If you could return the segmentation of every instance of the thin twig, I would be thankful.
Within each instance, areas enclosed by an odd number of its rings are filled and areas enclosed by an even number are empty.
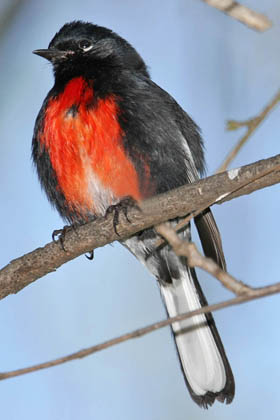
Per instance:
[[[183,256],[187,257],[189,267],[199,267],[213,276],[223,284],[227,289],[231,291],[237,295],[241,295],[245,293],[250,293],[253,289],[247,285],[240,281],[236,279],[228,273],[223,270],[210,258],[204,256],[200,254],[194,243],[185,241],[179,238],[175,230],[167,223],[163,223],[156,227],[157,232],[165,238],[178,256]]]
[[[44,369],[59,365],[70,361],[88,356],[92,354],[128,340],[142,336],[167,326],[175,322],[190,318],[197,315],[216,311],[228,307],[236,305],[263,297],[278,293],[280,292],[280,282],[272,285],[261,288],[252,289],[249,293],[238,296],[232,299],[215,304],[202,307],[196,310],[173,317],[150,325],[148,326],[120,336],[102,343],[79,351],[66,356],[43,363],[31,366],[26,368],[0,373],[0,380],[6,379],[22,375]]]
[[[237,20],[251,28],[255,30],[262,32],[272,27],[272,23],[265,15],[256,12],[252,10],[247,7],[242,5],[236,1],[232,0],[202,0],[210,6],[220,10],[229,16]]]
[[[226,170],[231,162],[237,155],[240,150],[254,132],[264,120],[267,116],[276,106],[280,100],[280,89],[277,93],[259,115],[253,118],[246,121],[239,121],[231,120],[227,122],[227,130],[236,130],[242,127],[247,127],[247,132],[241,138],[234,148],[233,148],[224,161],[221,166],[217,169],[216,173],[222,172]]]

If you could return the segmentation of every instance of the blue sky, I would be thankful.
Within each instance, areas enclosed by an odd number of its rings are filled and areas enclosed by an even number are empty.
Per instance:
[[[280,57],[278,53],[280,33],[279,25],[280,9],[278,0],[249,0],[243,3],[267,14],[274,22],[273,29],[262,34],[253,31],[197,0],[153,0],[146,2],[105,0],[101,2],[71,0],[40,2],[31,0],[24,3],[1,42],[0,146],[1,240],[0,265],[50,241],[52,231],[62,226],[62,221],[51,207],[40,189],[30,158],[30,147],[34,122],[42,102],[53,82],[51,68],[44,60],[31,54],[32,50],[46,47],[56,31],[66,22],[75,19],[87,20],[113,29],[134,45],[149,66],[153,80],[170,93],[201,127],[205,143],[208,174],[212,174],[243,132],[225,132],[226,119],[244,120],[257,114],[276,92],[279,86]],[[279,312],[279,295],[218,312],[215,318],[234,372],[236,381],[236,397],[230,407],[217,403],[207,411],[202,411],[192,402],[185,387],[170,332],[166,329],[104,351],[88,358],[0,383],[1,415],[8,419],[129,419],[247,419],[263,419],[269,411],[270,419],[279,419],[279,356],[280,338],[278,322]],[[156,282],[134,257],[118,244],[96,250],[94,262],[89,262],[83,255],[16,294],[1,301],[0,314],[1,348],[1,371],[15,369],[61,356],[129,331],[165,317]],[[279,281],[278,261],[279,257],[279,185],[213,208],[222,236],[229,272],[255,287]],[[276,109],[248,142],[232,166],[237,167],[279,153],[279,109]],[[217,302],[232,296],[213,279],[199,271],[199,278],[210,302]]]

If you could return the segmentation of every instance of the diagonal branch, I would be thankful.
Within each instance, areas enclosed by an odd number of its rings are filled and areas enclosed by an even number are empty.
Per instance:
[[[179,221],[175,227],[175,231],[178,232],[184,230],[190,221],[201,213],[207,208],[212,206],[214,204],[221,204],[219,203],[232,199],[229,197],[241,190],[248,186],[251,188],[253,182],[255,182],[260,179],[274,172],[276,172],[280,169],[276,166],[272,168],[268,167],[267,170],[262,171],[256,175],[255,175],[253,179],[245,180],[227,193],[224,194],[217,199],[217,198],[211,200],[207,203],[204,203],[203,206],[190,213],[184,218]],[[157,242],[157,249],[166,243],[165,239],[159,238]],[[240,169],[236,169],[229,171],[229,175],[234,173]]]
[[[223,12],[229,16],[237,20],[251,28],[262,32],[272,27],[272,23],[264,14],[258,13],[247,7],[242,5],[234,0],[202,0],[207,4]]]
[[[12,261],[0,271],[0,299],[18,292],[31,283],[58,268],[63,264],[85,253],[114,241],[124,239],[144,229],[161,223],[173,218],[195,212],[196,210],[208,207],[210,203],[221,203],[280,182],[280,155],[277,156],[209,177],[192,184],[186,185],[153,198],[141,203],[142,213],[135,209],[129,212],[130,223],[123,217],[118,226],[119,237],[112,228],[112,215],[89,223],[67,233],[64,242],[66,252],[57,244],[52,242],[25,255]]]
[[[198,267],[202,269],[210,274],[218,280],[228,289],[237,295],[241,295],[245,293],[250,293],[253,289],[242,282],[236,279],[228,273],[220,268],[218,264],[213,260],[200,254],[195,244],[184,240],[180,239],[175,230],[167,223],[163,223],[156,227],[157,232],[167,240],[176,254],[177,255],[186,257],[188,262],[188,266],[193,267]]]
[[[187,319],[200,314],[212,312],[228,307],[236,305],[263,297],[275,294],[280,292],[280,282],[272,285],[261,288],[251,289],[248,293],[240,295],[232,299],[222,302],[202,307],[196,310],[186,313],[149,325],[148,326],[134,331],[85,349],[79,351],[66,356],[43,363],[12,371],[0,373],[0,380],[2,380],[18,376],[48,368],[62,364],[72,360],[83,358],[92,354],[128,340],[142,336],[172,324],[174,322],[180,321],[184,319]]]

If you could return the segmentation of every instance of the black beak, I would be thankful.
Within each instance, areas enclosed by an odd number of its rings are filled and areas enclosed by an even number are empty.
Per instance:
[[[34,50],[33,53],[42,57],[52,62],[54,62],[54,61],[67,58],[68,54],[69,55],[74,53],[71,51],[64,51],[53,49],[36,49],[38,50]]]

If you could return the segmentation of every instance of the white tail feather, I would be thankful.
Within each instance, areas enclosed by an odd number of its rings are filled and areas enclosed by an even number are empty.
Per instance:
[[[223,361],[214,339],[210,328],[207,323],[206,317],[202,314],[176,323],[172,325],[178,350],[181,360],[183,369],[190,386],[196,395],[205,395],[208,391],[216,393],[222,390],[225,386],[227,379]],[[201,307],[199,299],[191,274],[190,270],[180,270],[180,279],[174,279],[171,285],[161,285],[161,292],[166,305],[169,316],[175,316],[179,314],[197,309]]]

